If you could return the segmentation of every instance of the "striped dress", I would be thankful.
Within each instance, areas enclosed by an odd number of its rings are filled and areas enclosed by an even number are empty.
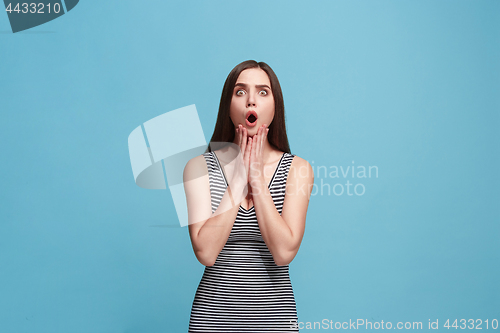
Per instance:
[[[254,207],[247,210],[240,206],[237,216],[227,241],[217,258],[213,266],[206,266],[193,301],[188,332],[299,332],[296,326],[298,320],[294,295],[289,276],[289,266],[277,266],[261,235]],[[268,186],[277,210],[281,215],[285,194],[286,181],[291,163],[295,155],[284,152]],[[213,213],[217,208],[228,185],[217,157],[212,151],[203,154],[208,168]]]

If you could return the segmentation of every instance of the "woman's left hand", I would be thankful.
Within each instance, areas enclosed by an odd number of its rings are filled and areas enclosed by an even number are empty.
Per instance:
[[[265,184],[264,172],[263,151],[263,147],[269,130],[265,124],[258,129],[258,133],[254,135],[251,141],[251,148],[249,168],[249,183],[252,188],[256,189],[263,184]]]

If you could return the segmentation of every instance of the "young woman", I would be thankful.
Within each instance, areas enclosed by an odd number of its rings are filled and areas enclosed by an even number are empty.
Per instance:
[[[273,71],[266,63],[249,60],[239,64],[228,75],[223,88],[216,125],[209,147],[205,153],[190,160],[184,169],[184,179],[188,208],[189,233],[196,258],[206,267],[193,301],[188,332],[298,332],[296,304],[289,276],[289,264],[297,254],[304,232],[307,209],[314,179],[312,168],[306,160],[291,154],[286,133],[283,97],[278,79]],[[214,149],[214,143],[227,143],[219,149]]]

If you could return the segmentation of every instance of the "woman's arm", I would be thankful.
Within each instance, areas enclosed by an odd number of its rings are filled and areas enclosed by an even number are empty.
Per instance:
[[[291,262],[297,253],[301,243],[305,228],[306,215],[310,196],[314,181],[314,176],[312,168],[307,161],[297,156],[295,156],[290,167],[287,179],[285,195],[281,217],[275,206],[271,195],[265,181],[260,181],[251,185],[257,185],[252,187],[254,205],[260,230],[263,238],[274,259],[275,263],[280,266],[287,265]]]
[[[190,237],[195,255],[201,264],[208,266],[212,266],[215,262],[220,252],[226,243],[237,215],[240,201],[232,204],[230,189],[226,190],[216,211],[212,215],[210,188],[207,166],[203,156],[201,155],[190,160],[186,165],[183,175],[184,186],[186,195],[188,210],[188,225]]]

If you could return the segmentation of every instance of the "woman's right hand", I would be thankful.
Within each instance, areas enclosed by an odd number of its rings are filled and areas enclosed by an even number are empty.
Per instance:
[[[242,156],[243,165],[245,172],[246,177],[246,181],[245,185],[249,183],[249,170],[250,156],[252,144],[252,138],[247,138],[247,129],[240,124],[236,130],[236,134],[238,138],[238,145],[240,149]]]
[[[230,176],[228,181],[234,201],[239,204],[248,194],[249,173],[250,155],[252,146],[251,141],[247,137],[247,129],[240,124],[236,130],[236,136],[238,148],[235,147],[233,151],[237,149],[238,151],[229,159],[232,160],[229,164],[229,172]]]
[[[228,183],[234,202],[239,204],[247,196],[249,189],[249,173],[250,157],[252,145],[252,139],[247,137],[247,131],[245,127],[241,125],[236,128],[236,141],[227,147],[229,148],[219,150],[219,160],[227,178]]]

